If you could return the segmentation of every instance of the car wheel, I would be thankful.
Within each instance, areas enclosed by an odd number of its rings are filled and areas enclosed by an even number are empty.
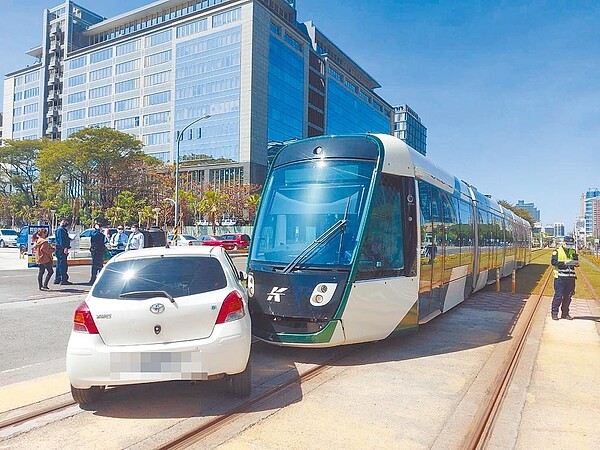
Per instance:
[[[72,396],[75,401],[80,404],[87,404],[95,402],[100,398],[106,386],[93,386],[87,389],[82,389],[76,388],[71,385],[71,390]]]
[[[249,397],[251,390],[251,364],[249,359],[247,365],[243,372],[230,376],[230,385],[232,393],[237,397],[242,398]]]
[[[0,248],[5,248],[6,246],[5,242],[2,240],[0,240]]]

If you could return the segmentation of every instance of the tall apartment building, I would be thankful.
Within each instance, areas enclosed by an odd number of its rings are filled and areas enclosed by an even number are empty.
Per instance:
[[[591,235],[596,239],[600,239],[600,195],[591,199],[592,211],[592,230]]]
[[[193,181],[216,184],[233,179],[262,184],[265,176],[268,143],[332,133],[375,132],[392,134],[393,108],[374,92],[380,85],[310,22],[297,23],[295,0],[161,0],[108,20],[68,0],[63,4],[44,12],[42,45],[27,52],[37,60],[34,65],[6,75],[4,86],[5,139],[32,139],[44,136],[62,140],[84,127],[111,127],[136,136],[143,142],[145,152],[166,162],[174,161],[180,130],[204,115],[211,115],[187,129],[180,141],[180,157],[193,160],[195,155],[209,155],[213,160],[182,168]]]
[[[422,124],[421,120],[415,111],[405,104],[403,105],[394,107],[394,135],[405,142],[420,153],[426,156],[426,150],[427,128]]]
[[[593,203],[594,199],[600,197],[600,190],[596,188],[591,188],[584,194],[582,194],[582,211],[585,218],[585,231],[588,236],[593,234],[594,226],[594,220]]]
[[[541,221],[541,217],[539,209],[535,207],[535,204],[531,202],[527,203],[526,203],[522,200],[518,200],[517,204],[515,206],[526,211],[534,218],[535,222],[539,222]]]

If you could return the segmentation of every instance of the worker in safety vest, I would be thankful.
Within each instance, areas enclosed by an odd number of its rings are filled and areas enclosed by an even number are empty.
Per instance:
[[[573,319],[569,314],[569,307],[571,302],[571,298],[575,290],[575,282],[576,278],[575,267],[579,267],[578,256],[576,252],[574,238],[570,236],[564,236],[564,242],[555,249],[552,254],[551,263],[554,267],[554,285],[555,293],[552,301],[551,314],[553,320],[559,320],[559,306],[561,311],[561,318],[569,320]]]

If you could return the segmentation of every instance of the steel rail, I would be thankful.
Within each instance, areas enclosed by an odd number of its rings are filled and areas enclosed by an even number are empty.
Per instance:
[[[292,379],[284,382],[265,392],[256,397],[246,401],[237,407],[228,412],[217,417],[185,433],[171,441],[160,446],[157,450],[178,449],[182,449],[199,442],[206,437],[214,433],[240,416],[248,411],[250,407],[276,395],[295,385],[299,385],[312,379],[329,369],[336,363],[352,354],[362,351],[362,349],[353,349],[331,359],[310,369],[298,377]]]
[[[525,345],[533,324],[533,320],[539,308],[545,290],[552,276],[551,266],[549,266],[541,282],[543,286],[537,297],[529,315],[525,318],[526,322],[520,334],[510,350],[502,370],[496,380],[490,391],[489,399],[480,410],[473,421],[471,427],[463,441],[463,443],[460,448],[473,450],[485,448],[490,438],[496,418],[515,372],[522,354]]]
[[[72,400],[63,402],[57,405],[46,407],[35,411],[11,418],[5,420],[0,422],[0,430],[24,423],[39,417],[50,414],[54,412],[60,411],[69,407],[78,404]]]

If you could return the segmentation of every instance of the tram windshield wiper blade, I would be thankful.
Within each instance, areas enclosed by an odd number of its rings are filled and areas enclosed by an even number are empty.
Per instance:
[[[347,222],[346,216],[345,218],[339,220],[318,237],[299,254],[283,269],[282,273],[289,273],[310,256],[322,245],[328,242],[341,230],[345,229]]]

